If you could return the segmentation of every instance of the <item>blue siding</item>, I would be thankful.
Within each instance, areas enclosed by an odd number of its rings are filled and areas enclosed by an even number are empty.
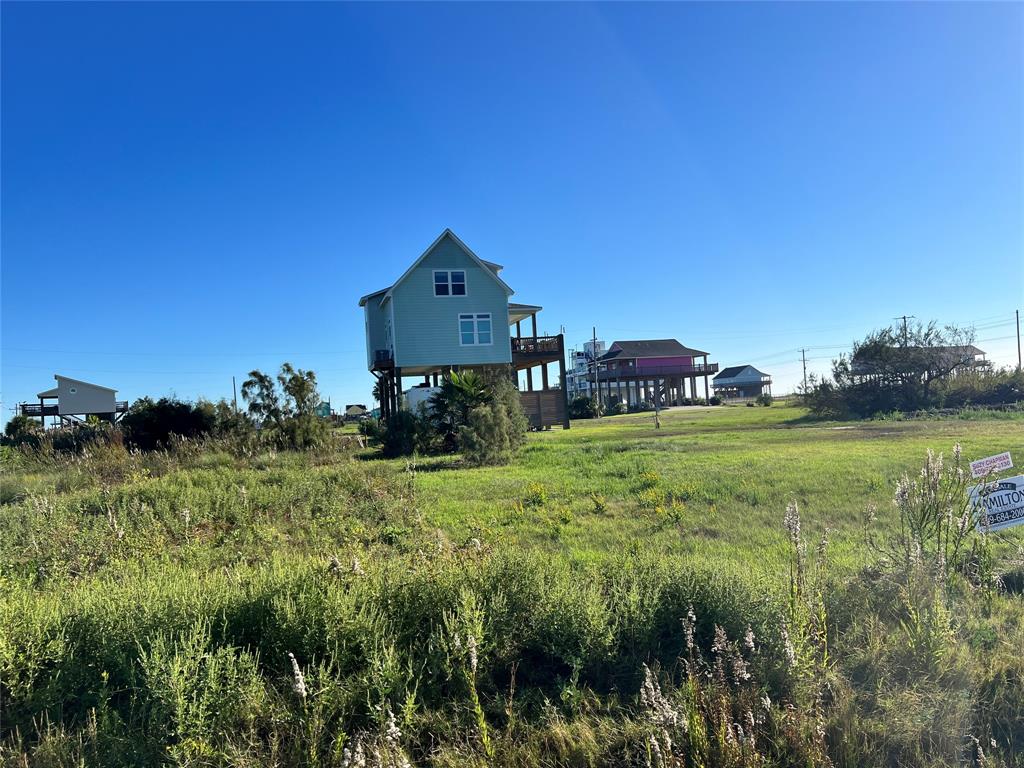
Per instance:
[[[761,384],[761,376],[768,374],[763,374],[751,366],[747,366],[736,376],[728,378],[715,377],[712,381],[713,386],[721,387],[753,384],[757,385]]]
[[[450,236],[445,236],[403,281],[393,289],[392,297],[394,330],[395,364],[403,368],[430,366],[497,364],[511,362],[510,338],[508,322],[508,296],[505,290],[486,269],[481,267]],[[460,313],[490,313],[492,317],[492,344],[488,346],[461,346],[458,317]],[[442,269],[465,270],[467,287],[465,296],[434,297],[433,271]]]
[[[380,307],[380,302],[384,294],[369,298],[364,308],[365,314],[367,356],[368,369],[372,367],[376,350],[388,349],[386,338],[386,322],[388,318],[388,306]]]

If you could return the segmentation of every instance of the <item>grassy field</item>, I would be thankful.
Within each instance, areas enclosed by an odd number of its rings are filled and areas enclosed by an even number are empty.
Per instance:
[[[892,488],[905,472],[916,476],[929,449],[949,454],[958,442],[967,460],[1005,450],[1024,455],[1022,414],[833,424],[809,421],[799,407],[683,409],[663,412],[658,430],[651,414],[616,416],[534,436],[511,466],[466,469],[453,457],[384,461],[371,450],[339,446],[309,453],[246,453],[219,443],[186,443],[170,451],[143,455],[104,445],[75,458],[4,452],[0,567],[0,761],[12,765],[739,765],[1024,765],[1024,624],[1018,532],[1005,533],[990,548],[1007,590],[992,590],[970,575],[939,583],[916,572],[891,570],[865,542],[867,529],[882,537],[897,527]],[[801,547],[782,520],[791,501],[801,512]],[[813,552],[827,529],[827,558]]]
[[[788,553],[781,520],[788,501],[798,501],[810,537],[817,538],[829,529],[836,561],[851,568],[861,565],[867,508],[876,505],[883,525],[891,519],[891,496],[896,480],[905,472],[916,473],[928,449],[949,454],[958,441],[969,459],[1024,447],[1024,419],[1018,414],[980,420],[871,421],[839,424],[806,422],[803,410],[795,407],[749,408],[677,408],[661,414],[661,429],[655,429],[653,414],[629,415],[574,422],[571,430],[537,433],[513,467],[458,469],[445,459],[418,462],[416,484],[425,518],[459,542],[475,536],[482,541],[514,541],[533,547],[566,551],[582,557],[620,551],[634,541],[659,552],[710,557],[717,561],[780,576],[786,572]],[[547,497],[543,505],[535,503],[538,491]]]

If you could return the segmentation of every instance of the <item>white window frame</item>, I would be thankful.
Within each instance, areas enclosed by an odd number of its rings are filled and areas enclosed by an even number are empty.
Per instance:
[[[432,270],[432,290],[435,298],[462,298],[468,295],[468,271],[465,269],[453,268],[451,269],[438,269]],[[453,294],[452,289],[453,283],[451,277],[452,272],[461,272],[464,278],[462,284],[464,287],[464,293],[460,294]],[[436,294],[436,286],[440,284],[437,281],[436,277],[438,273],[446,274],[447,278],[447,282],[442,284],[446,284],[448,287],[448,294]]]
[[[494,342],[494,327],[492,313],[485,313],[465,312],[457,314],[457,327],[460,346],[466,347],[473,346],[482,346],[486,347],[493,346]],[[485,319],[491,324],[490,333],[490,341],[482,344],[479,340],[479,321]],[[470,344],[463,341],[462,321],[472,319],[473,325],[473,335],[474,341]]]

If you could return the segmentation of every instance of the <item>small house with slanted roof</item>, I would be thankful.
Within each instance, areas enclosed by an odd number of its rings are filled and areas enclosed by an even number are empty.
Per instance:
[[[115,423],[128,409],[128,402],[115,399],[117,390],[107,387],[60,375],[54,375],[57,386],[37,394],[40,403],[20,403],[19,410],[22,415],[39,418],[41,423],[45,428],[47,416],[54,417],[64,424],[70,425],[82,423],[91,415]]]
[[[727,367],[714,377],[711,385],[717,395],[725,399],[739,399],[756,398],[763,394],[771,395],[771,377],[748,364]]]

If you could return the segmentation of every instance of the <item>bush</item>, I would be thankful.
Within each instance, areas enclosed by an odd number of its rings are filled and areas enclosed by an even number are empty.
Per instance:
[[[167,397],[154,401],[149,396],[136,400],[121,421],[121,427],[129,446],[142,450],[151,451],[167,445],[172,435],[188,438],[203,436],[212,432],[216,424],[215,412],[209,404],[195,404]]]
[[[628,404],[622,401],[618,401],[609,406],[607,413],[609,415],[621,415],[629,413],[629,408]]]
[[[25,445],[38,445],[40,436],[43,431],[41,424],[33,419],[23,415],[16,415],[5,425],[3,444],[12,446]]]
[[[708,404],[712,406],[718,406],[722,404],[722,399],[719,395],[714,395],[709,399]]]
[[[587,419],[598,418],[602,412],[602,407],[596,398],[592,398],[581,395],[573,399],[569,404],[569,417],[572,419]]]
[[[755,399],[755,403],[760,406],[765,407],[771,406],[773,402],[773,398],[771,394],[766,393],[762,393]]]
[[[458,438],[459,446],[465,460],[474,466],[506,464],[524,442],[529,423],[522,410],[518,391],[509,379],[501,376],[490,385],[489,402],[478,406],[470,411],[467,423],[459,429]]]
[[[359,427],[360,432],[365,435],[374,443],[380,446],[385,457],[392,458],[412,455],[416,453],[429,453],[434,445],[436,433],[432,424],[427,418],[407,410],[402,409],[385,421],[377,420],[368,420],[361,423]]]

